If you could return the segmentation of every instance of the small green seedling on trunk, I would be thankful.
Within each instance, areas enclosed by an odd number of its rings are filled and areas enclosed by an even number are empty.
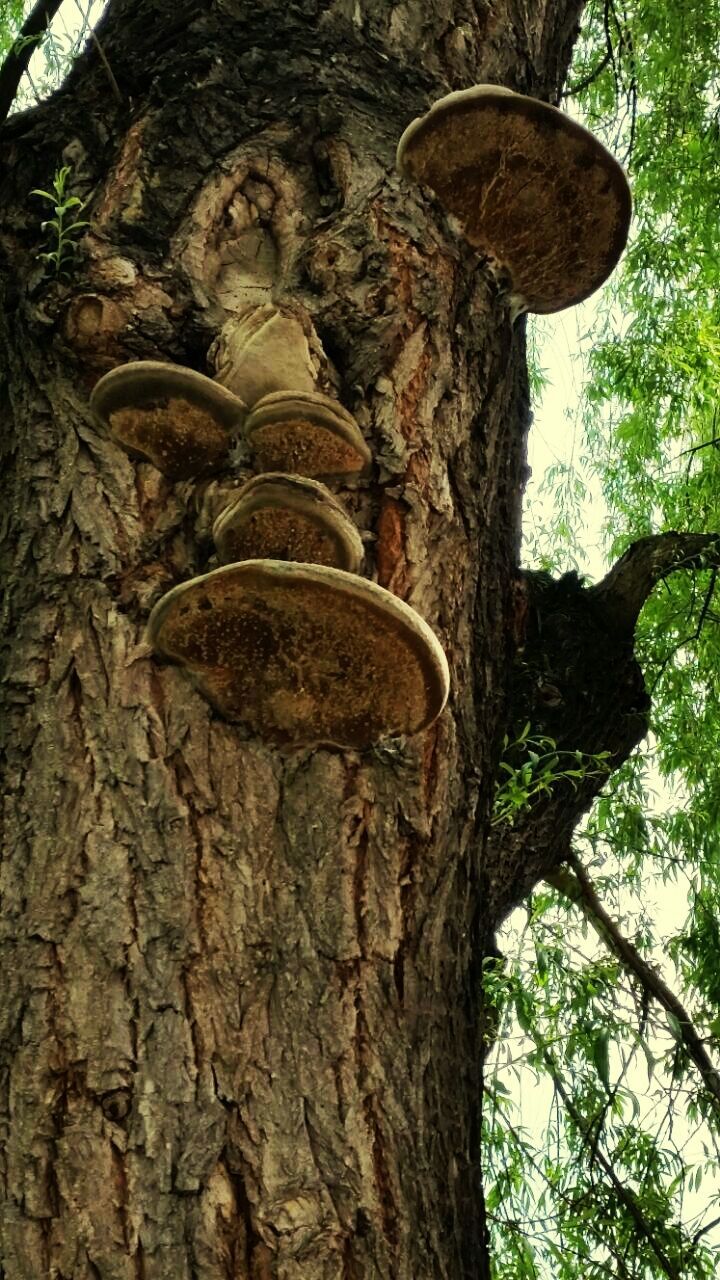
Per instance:
[[[52,191],[34,188],[31,194],[37,195],[52,205],[55,217],[41,222],[41,229],[47,232],[50,245],[49,250],[37,254],[38,258],[53,267],[56,278],[69,275],[69,267],[77,251],[79,233],[90,224],[87,220],[79,220],[76,215],[81,214],[86,204],[79,197],[67,194],[67,184],[71,170],[71,166],[63,166],[56,170],[53,180]]]
[[[502,775],[496,784],[492,821],[493,826],[504,824],[511,826],[540,798],[549,796],[557,783],[567,781],[575,790],[586,778],[602,776],[610,771],[608,750],[594,754],[559,749],[554,739],[545,735],[530,735],[531,725],[529,721],[515,740],[505,736],[503,757],[498,765]]]

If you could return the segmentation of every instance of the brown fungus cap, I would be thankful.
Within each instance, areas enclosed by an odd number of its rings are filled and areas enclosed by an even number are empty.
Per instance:
[[[202,691],[225,717],[246,723],[253,732],[274,743],[299,746],[323,742],[362,750],[387,735],[414,734],[429,725],[442,711],[450,685],[445,655],[432,631],[414,610],[374,583],[333,568],[256,559],[222,568],[173,589],[154,607],[148,623],[148,640],[157,653],[188,668]]]
[[[138,361],[117,367],[100,379],[92,393],[90,405],[97,418],[109,428],[110,436],[131,454],[148,460],[172,480],[188,479],[223,465],[234,434],[238,431],[246,412],[245,404],[232,393],[205,376],[187,368],[163,362]]]
[[[626,244],[631,212],[630,189],[622,167],[593,134],[553,106],[497,86],[481,85],[440,98],[426,115],[412,122],[400,139],[396,165],[405,176],[430,187],[448,212],[457,218],[468,241],[492,263],[499,276],[509,276],[515,310],[542,313],[553,312],[580,302],[594,292],[614,269]]]
[[[355,572],[359,569],[363,556],[363,545],[357,529],[341,505],[325,486],[315,481],[281,473],[271,473],[254,477],[240,490],[236,500],[220,514],[213,527],[213,537],[222,563],[258,558],[319,564]]]
[[[371,460],[371,453],[354,418],[343,406],[327,397],[314,393],[281,392],[266,396],[256,404],[245,425],[248,441],[262,468],[268,471],[281,470],[308,477],[337,477],[356,474],[364,470]]]

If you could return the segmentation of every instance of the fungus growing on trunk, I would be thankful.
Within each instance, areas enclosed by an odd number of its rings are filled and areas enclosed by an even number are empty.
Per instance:
[[[553,106],[494,85],[480,85],[440,98],[424,116],[413,121],[401,136],[397,154],[398,169],[408,178],[430,187],[448,212],[456,217],[467,240],[490,262],[500,282],[508,281],[513,312],[550,313],[581,302],[599,287],[617,264],[627,239],[631,210],[630,189],[622,167],[593,134]]]
[[[97,419],[108,428],[111,437],[133,456],[148,460],[172,480],[187,479],[218,468],[225,460],[234,435],[239,429],[246,412],[245,404],[232,393],[205,376],[189,369],[164,362],[137,361],[113,369],[99,380],[91,395],[90,405]]]
[[[363,750],[385,736],[416,733],[434,721],[445,705],[449,688],[447,660],[437,638],[414,610],[375,584],[334,568],[258,559],[218,569],[173,589],[156,604],[148,622],[148,640],[158,654],[185,667],[194,677],[201,691],[226,718],[243,722],[255,733],[274,743],[296,746],[323,743]]]
[[[301,476],[327,478],[357,474],[367,467],[371,459],[371,453],[353,416],[338,403],[317,393],[279,392],[265,397],[257,403],[245,422],[245,431],[250,445],[264,471],[288,471]]]
[[[356,573],[363,557],[363,545],[357,529],[341,505],[325,486],[315,481],[279,473],[255,476],[240,490],[236,500],[221,513],[213,526],[213,536],[221,563],[260,558],[325,565]]]
[[[271,303],[248,310],[225,325],[208,354],[215,367],[217,381],[237,395],[250,407],[265,396],[275,392],[313,392],[316,384],[316,372],[307,337],[302,325],[296,316],[282,313]]]

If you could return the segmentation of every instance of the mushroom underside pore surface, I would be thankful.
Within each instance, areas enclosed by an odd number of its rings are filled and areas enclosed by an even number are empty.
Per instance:
[[[247,419],[245,429],[248,442],[263,470],[270,471],[283,470],[304,477],[339,477],[359,474],[370,462],[371,454],[355,421],[347,411],[322,397],[274,396],[259,401]]]
[[[246,412],[244,403],[227,390],[195,371],[165,363],[138,361],[113,370],[100,379],[93,391],[90,403],[96,418],[107,427],[112,438],[132,455],[148,460],[172,480],[188,479],[216,469],[224,463],[234,436],[240,428]]]
[[[148,626],[148,639],[158,654],[183,665],[195,678],[200,689],[226,718],[240,721],[266,740],[283,745],[328,743],[360,750],[387,736],[415,733],[429,725],[441,713],[450,687],[446,658],[435,636],[415,611],[375,584],[339,570],[312,565],[256,560],[228,566],[175,588],[154,607]]]
[[[213,536],[221,563],[228,563],[256,558],[319,564],[357,572],[363,559],[363,545],[356,528],[340,504],[324,486],[314,481],[276,473],[256,477],[243,487],[236,500],[218,517],[213,528]]]
[[[403,134],[398,149],[398,167],[405,176],[432,189],[448,213],[456,216],[468,241],[491,263],[499,280],[507,286],[519,309],[544,314],[578,303],[597,289],[617,264],[627,239],[631,210],[628,181],[620,164],[588,130],[549,104],[492,86],[478,86],[441,99],[425,116],[413,122]]]

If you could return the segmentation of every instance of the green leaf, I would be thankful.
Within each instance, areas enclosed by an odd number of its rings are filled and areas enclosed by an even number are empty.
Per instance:
[[[595,1033],[591,1044],[592,1052],[592,1061],[602,1082],[609,1091],[610,1088],[610,1076],[609,1049],[611,1037],[610,1031],[604,1028]]]
[[[648,1087],[651,1084],[656,1066],[658,1061],[651,1052],[650,1048],[644,1039],[640,1037],[639,1042],[644,1054],[647,1066],[648,1078]]]
[[[681,1022],[671,1010],[666,1010],[665,1013],[667,1024],[675,1040],[682,1045],[683,1042],[683,1030]]]

